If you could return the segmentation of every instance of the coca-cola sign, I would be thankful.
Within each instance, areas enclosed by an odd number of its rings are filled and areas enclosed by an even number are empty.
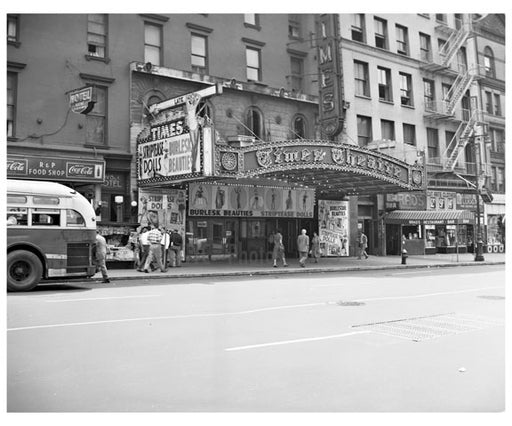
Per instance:
[[[24,177],[29,179],[40,180],[65,181],[72,182],[74,181],[103,183],[105,176],[105,165],[104,161],[95,161],[91,160],[83,161],[78,161],[74,159],[42,156],[34,157],[27,156],[9,155],[7,159],[7,177]]]
[[[23,159],[8,159],[7,164],[7,174],[10,175],[23,176],[27,174],[27,160]]]

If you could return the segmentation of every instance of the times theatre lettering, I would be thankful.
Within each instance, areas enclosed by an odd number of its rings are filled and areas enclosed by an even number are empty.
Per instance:
[[[255,152],[259,167],[268,168],[285,164],[291,165],[296,164],[317,164],[334,165],[356,169],[371,171],[386,175],[396,179],[404,179],[401,167],[376,155],[354,151],[349,148],[310,148],[306,147],[296,148],[286,148],[281,147],[277,148],[262,149]]]

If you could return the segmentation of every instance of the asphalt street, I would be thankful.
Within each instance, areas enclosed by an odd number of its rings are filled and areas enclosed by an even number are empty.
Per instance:
[[[129,280],[102,286],[44,286],[33,292],[7,294],[7,412],[447,412],[499,412],[505,409],[505,265],[489,265],[457,268],[335,272],[297,275],[173,278]]]

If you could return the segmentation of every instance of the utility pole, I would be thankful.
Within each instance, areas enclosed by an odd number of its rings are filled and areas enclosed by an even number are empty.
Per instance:
[[[481,226],[480,203],[481,194],[480,183],[480,164],[481,160],[480,141],[480,137],[481,131],[479,135],[473,135],[473,145],[475,156],[475,180],[476,202],[477,228],[476,243],[476,249],[474,261],[484,261],[483,250],[482,231]],[[480,126],[475,126],[475,131],[476,129],[481,130]]]

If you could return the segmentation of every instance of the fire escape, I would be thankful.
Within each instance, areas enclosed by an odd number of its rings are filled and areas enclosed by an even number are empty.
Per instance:
[[[441,74],[455,78],[450,88],[440,102],[431,102],[426,104],[425,113],[426,118],[432,120],[443,120],[459,122],[457,129],[451,141],[447,144],[446,149],[440,158],[431,160],[429,168],[429,186],[448,188],[456,186],[460,189],[469,188],[471,179],[467,179],[462,175],[470,175],[474,170],[474,164],[466,162],[465,167],[459,167],[458,161],[462,153],[473,136],[477,125],[481,122],[482,112],[478,110],[477,105],[467,106],[467,108],[458,108],[463,97],[468,91],[475,79],[480,77],[478,67],[469,67],[458,62],[457,55],[468,39],[472,34],[472,22],[464,18],[459,24],[456,30],[443,25],[436,26],[436,31],[448,37],[439,52],[439,59],[436,63],[431,58],[423,58],[422,70],[430,73]]]

